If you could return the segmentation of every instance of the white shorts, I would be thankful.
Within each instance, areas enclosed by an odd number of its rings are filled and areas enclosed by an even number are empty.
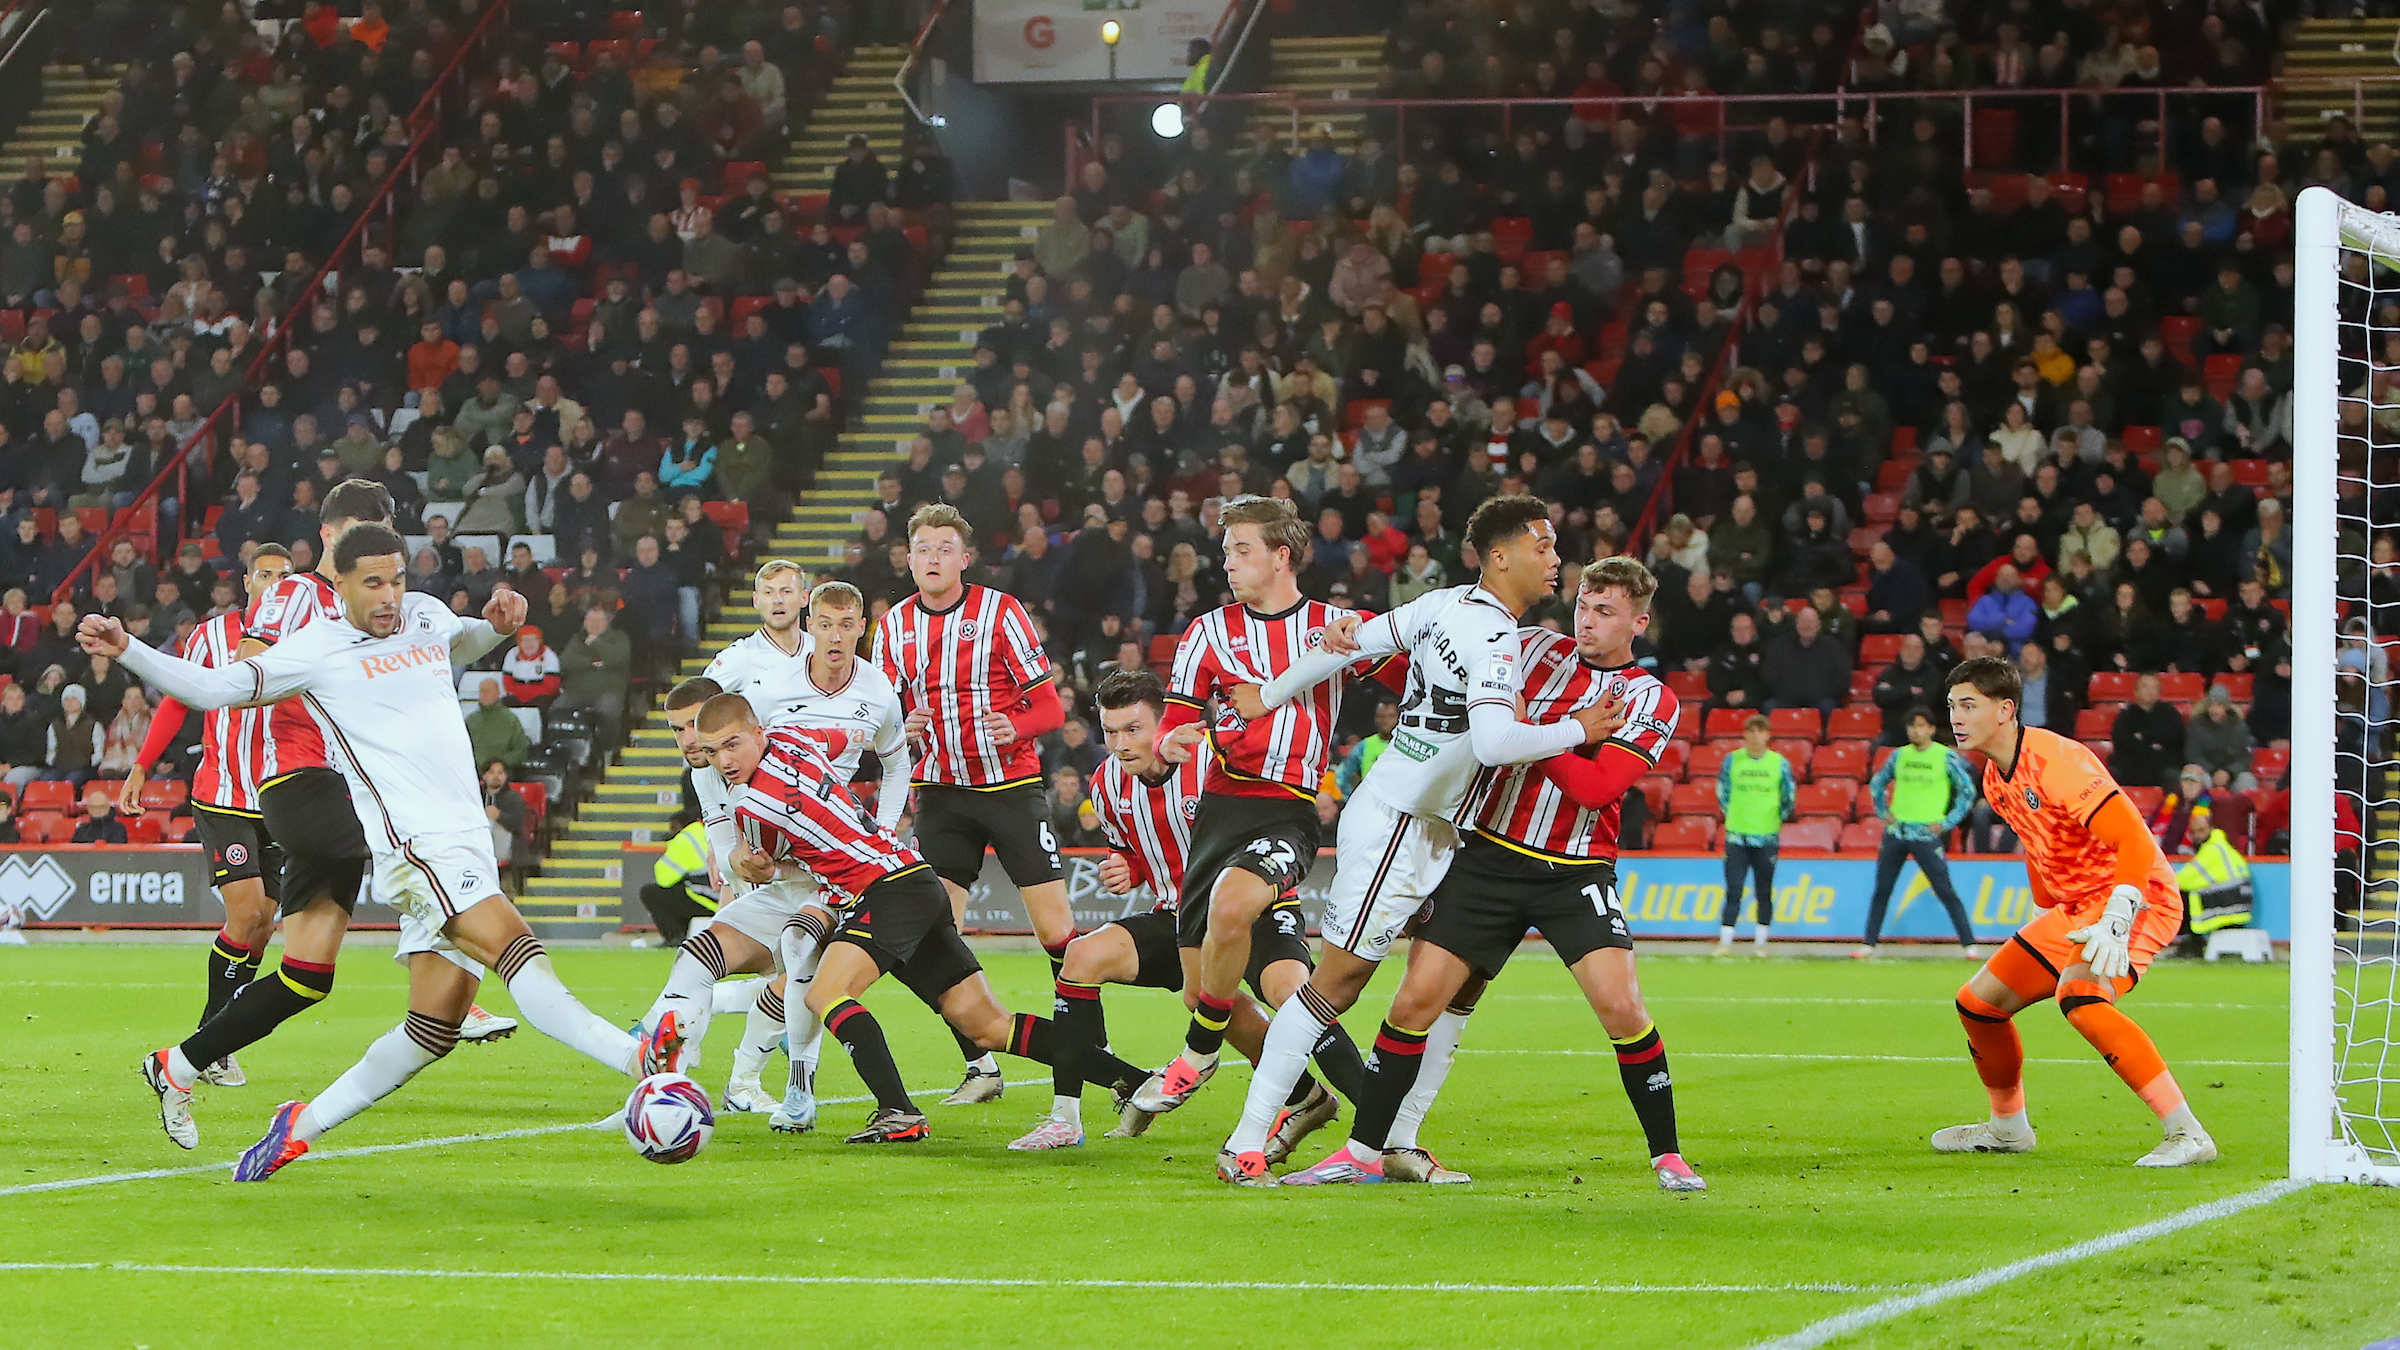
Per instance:
[[[372,883],[374,897],[400,910],[400,941],[394,958],[405,964],[415,953],[432,952],[480,977],[484,969],[456,949],[442,932],[450,921],[478,903],[501,894],[489,829],[420,834],[397,849],[377,849],[373,860]]]
[[[831,909],[820,896],[815,877],[804,872],[794,877],[780,878],[724,903],[711,918],[693,927],[695,932],[711,926],[724,926],[755,941],[771,953],[780,953],[783,929],[808,903]]]
[[[1457,831],[1448,820],[1405,814],[1388,805],[1370,789],[1361,789],[1345,804],[1337,828],[1337,869],[1320,923],[1323,941],[1366,960],[1379,962],[1408,923],[1415,918],[1447,871],[1458,846]]]

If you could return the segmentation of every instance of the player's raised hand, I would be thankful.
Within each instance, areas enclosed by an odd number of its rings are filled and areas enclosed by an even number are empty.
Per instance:
[[[1160,757],[1166,762],[1180,764],[1190,760],[1205,737],[1205,730],[1196,722],[1175,728],[1160,737],[1157,744]]]
[[[140,794],[146,779],[146,772],[137,764],[131,768],[118,793],[116,807],[119,815],[136,816],[143,814],[144,809],[140,801]]]
[[[1354,634],[1362,621],[1355,613],[1334,620],[1323,629],[1322,640],[1325,649],[1338,655],[1347,655],[1361,650]]]
[[[130,641],[120,621],[113,617],[94,614],[83,617],[79,625],[77,633],[79,644],[87,654],[106,656],[114,659],[123,657]]]
[[[483,610],[483,616],[501,636],[512,636],[523,623],[528,612],[527,598],[506,585],[497,585]]]
[[[1254,721],[1266,717],[1270,710],[1264,701],[1262,686],[1251,683],[1233,685],[1226,693],[1227,702],[1245,719]]]
[[[1595,744],[1611,736],[1625,724],[1628,714],[1627,704],[1618,695],[1611,693],[1596,702],[1575,710],[1570,716],[1584,728],[1584,744]]]
[[[1103,858],[1099,867],[1099,878],[1104,888],[1113,894],[1123,894],[1131,890],[1134,884],[1132,871],[1124,856],[1112,851]]]
[[[1005,714],[993,712],[985,714],[981,720],[982,726],[996,747],[1006,747],[1014,744],[1018,738],[1014,724]]]

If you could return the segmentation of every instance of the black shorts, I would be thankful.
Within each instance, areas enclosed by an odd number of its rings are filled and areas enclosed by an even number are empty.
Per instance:
[[[1565,964],[1572,966],[1596,949],[1633,947],[1616,894],[1614,865],[1607,861],[1563,866],[1532,857],[1473,835],[1459,849],[1444,880],[1434,890],[1431,915],[1420,924],[1415,936],[1459,957],[1487,979],[1495,977],[1530,929],[1539,930]]]
[[[866,950],[882,973],[892,976],[929,1006],[938,1009],[941,995],[982,968],[956,927],[949,897],[930,868],[914,868],[887,876],[869,886],[829,942],[846,942]]]
[[[1253,873],[1272,885],[1279,896],[1289,896],[1309,874],[1319,849],[1320,827],[1314,802],[1296,797],[1259,798],[1211,794],[1203,796],[1192,826],[1178,905],[1181,946],[1200,947],[1205,937],[1211,897],[1219,874],[1232,867]],[[1299,932],[1299,943],[1305,954],[1305,932]]]
[[[1107,926],[1121,927],[1134,942],[1139,972],[1131,983],[1135,986],[1180,991],[1184,984],[1176,914],[1169,910],[1153,910],[1112,920]]]
[[[332,768],[319,766],[298,770],[263,784],[260,794],[264,831],[284,857],[278,909],[286,915],[301,911],[319,895],[329,895],[348,912],[353,912],[369,862],[368,846],[344,778]]]
[[[280,851],[267,836],[261,815],[215,807],[205,803],[192,802],[197,833],[209,859],[212,885],[220,889],[236,882],[261,879],[266,896],[272,901],[280,896],[283,859]]]
[[[970,889],[980,877],[987,848],[996,855],[1006,876],[1020,889],[1065,879],[1065,871],[1050,824],[1043,789],[1037,782],[984,790],[942,785],[919,785],[915,837],[917,848],[941,878]]]

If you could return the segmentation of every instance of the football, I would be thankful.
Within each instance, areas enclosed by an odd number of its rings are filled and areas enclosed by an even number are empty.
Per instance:
[[[634,1151],[655,1163],[670,1164],[685,1162],[698,1154],[712,1136],[715,1122],[713,1109],[707,1091],[687,1076],[676,1073],[660,1073],[641,1080],[627,1100],[623,1120],[626,1136]]]

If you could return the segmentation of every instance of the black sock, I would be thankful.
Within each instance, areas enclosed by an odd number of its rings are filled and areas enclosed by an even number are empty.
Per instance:
[[[1286,1107],[1297,1107],[1306,1103],[1319,1087],[1315,1077],[1303,1071],[1285,1102]]]
[[[1365,1083],[1360,1093],[1354,1097],[1355,1115],[1349,1137],[1380,1150],[1409,1091],[1415,1086],[1421,1070],[1428,1033],[1401,1029],[1388,1022],[1383,1023],[1375,1042],[1375,1064],[1365,1071]]]
[[[1623,1085],[1644,1132],[1651,1157],[1680,1152],[1670,1072],[1661,1039],[1654,1025],[1631,1040],[1616,1042],[1614,1046]]]
[[[208,956],[208,981],[203,1013],[198,1023],[205,1025],[245,985],[255,979],[263,957],[263,950],[243,947],[221,931],[212,944]]]
[[[1226,1030],[1231,1018],[1234,1006],[1231,1000],[1219,1000],[1204,991],[1198,994],[1187,1033],[1186,1047],[1193,1055],[1214,1055],[1221,1050]]]
[[[1053,1092],[1056,1097],[1079,1098],[1085,1082],[1083,1074],[1086,1059],[1099,1053],[1099,1041],[1093,1036],[1093,1024],[1099,1020],[1101,1002],[1099,986],[1070,982],[1061,978],[1056,981],[1055,1025],[1059,1048],[1053,1068]]]
[[[988,1053],[970,1038],[952,1028],[954,1040],[967,1064],[972,1065]]]
[[[1314,1048],[1313,1058],[1326,1083],[1355,1106],[1360,1100],[1367,1074],[1366,1065],[1345,1027],[1337,1021],[1329,1024]]]
[[[915,1110],[883,1032],[871,1013],[854,999],[843,999],[827,1009],[823,1025],[849,1053],[856,1071],[875,1098],[879,1108],[914,1114]]]
[[[1047,1065],[1054,1065],[1059,1057],[1060,1040],[1054,1022],[1029,1014],[1012,1015],[1006,1049],[1008,1053]]]
[[[205,1067],[266,1037],[287,1019],[319,1004],[330,992],[334,982],[335,966],[297,961],[287,956],[275,977],[257,979],[242,985],[223,1007],[180,1046],[186,1058],[194,1067]]]

